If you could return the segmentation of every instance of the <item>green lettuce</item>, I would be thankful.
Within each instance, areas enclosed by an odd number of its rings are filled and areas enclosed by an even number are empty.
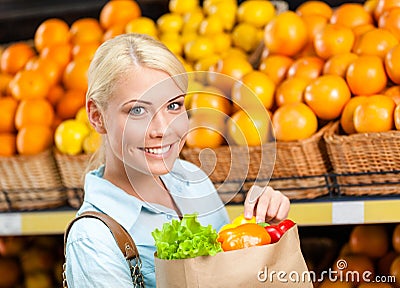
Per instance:
[[[210,225],[205,227],[200,224],[197,219],[197,214],[185,214],[182,220],[172,220],[171,223],[164,223],[161,230],[156,229],[151,233],[154,239],[158,258],[167,260],[193,258],[199,256],[215,255],[217,253],[222,251],[221,244],[217,241],[218,235],[217,231]]]

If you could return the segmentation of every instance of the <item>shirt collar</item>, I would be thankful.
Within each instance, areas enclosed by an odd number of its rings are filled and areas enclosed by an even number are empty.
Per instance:
[[[137,219],[143,206],[146,203],[127,193],[107,180],[103,178],[104,170],[104,166],[102,166],[98,169],[90,172],[86,174],[85,183],[85,201],[89,203],[106,214],[112,217],[123,226],[127,229],[133,226]]]

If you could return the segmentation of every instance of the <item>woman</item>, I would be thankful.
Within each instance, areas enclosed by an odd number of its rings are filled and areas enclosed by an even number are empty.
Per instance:
[[[93,59],[88,74],[88,88],[86,106],[90,122],[96,131],[103,135],[102,157],[95,165],[96,169],[87,174],[85,180],[85,200],[77,215],[85,211],[99,211],[112,217],[129,232],[137,245],[142,262],[142,270],[146,287],[155,287],[154,256],[155,248],[151,232],[156,228],[161,228],[162,224],[187,213],[198,213],[200,222],[204,225],[210,224],[217,230],[229,221],[226,211],[212,183],[207,176],[195,166],[178,158],[188,130],[188,119],[184,104],[185,92],[187,88],[187,77],[180,61],[161,43],[148,36],[136,34],[126,34],[114,38],[102,44]],[[66,249],[66,273],[69,287],[133,287],[128,265],[107,227],[98,220],[86,218],[78,221],[73,225],[68,237]],[[290,206],[287,197],[270,187],[253,186],[251,190],[252,200],[246,197],[244,213],[248,219],[255,215],[258,221],[279,221],[286,217]]]

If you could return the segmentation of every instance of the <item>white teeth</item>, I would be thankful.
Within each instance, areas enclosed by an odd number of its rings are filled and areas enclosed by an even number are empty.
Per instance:
[[[153,154],[163,154],[167,152],[168,152],[171,147],[171,145],[168,145],[170,146],[166,146],[161,148],[144,148],[145,152]]]

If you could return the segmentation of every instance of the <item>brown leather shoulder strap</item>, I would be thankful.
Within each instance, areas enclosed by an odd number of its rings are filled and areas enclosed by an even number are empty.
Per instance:
[[[132,238],[128,232],[117,222],[111,217],[103,213],[94,211],[86,211],[71,221],[68,225],[64,234],[64,251],[66,251],[66,244],[68,235],[71,228],[74,223],[78,220],[82,218],[94,218],[99,220],[103,222],[110,230],[114,237],[119,248],[126,259],[129,260],[139,256],[137,248]]]

